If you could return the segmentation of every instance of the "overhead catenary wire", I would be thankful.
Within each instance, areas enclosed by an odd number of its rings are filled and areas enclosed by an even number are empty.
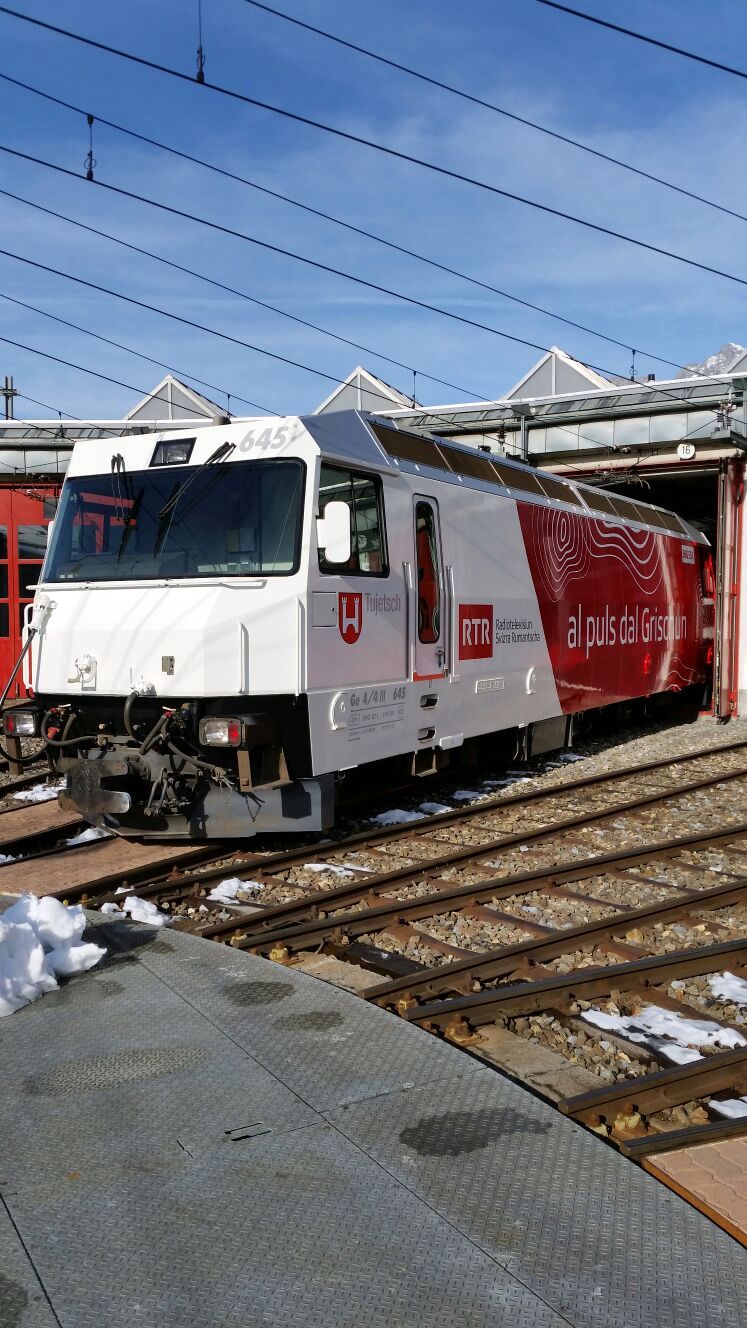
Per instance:
[[[138,396],[153,401],[162,401],[167,404],[170,400],[166,395],[139,387],[84,365],[73,362],[36,347],[18,341],[0,334],[0,341],[14,348],[45,359],[133,392]],[[41,402],[35,402],[57,413],[73,420],[77,419],[68,412]],[[34,422],[22,420],[0,422],[0,431],[5,426],[11,425],[30,424]],[[102,426],[102,432],[117,437],[121,437],[124,429],[107,429]],[[59,437],[58,429],[47,429],[50,436]],[[27,400],[35,400],[19,392]],[[204,414],[202,418],[210,420],[210,416]],[[20,438],[19,442],[22,447],[25,440]]]
[[[589,14],[553,0],[536,0],[542,5],[628,37],[719,71],[743,79],[747,79],[747,71],[709,58],[695,52],[685,49]]]
[[[195,327],[199,330],[233,341],[239,340],[213,329],[208,328],[203,325],[194,323],[189,320],[184,319],[182,316],[173,314],[157,306],[153,306],[123,294],[84,279],[40,263],[37,261],[0,249],[0,253],[17,261],[22,262],[49,272],[53,274],[80,284],[86,285],[103,293],[136,305],[183,323],[185,322],[189,325]],[[660,387],[652,388],[650,384],[636,379],[636,384],[650,390],[655,391],[660,396],[670,396],[675,400],[681,400],[680,394],[675,392],[667,392]],[[345,380],[340,379],[305,365],[295,361],[289,362],[312,373],[320,374],[336,384],[342,384]],[[238,341],[239,345],[246,346],[250,349],[257,349],[260,353],[283,359],[285,358],[276,356],[274,352],[265,352],[262,348],[258,348],[248,343]],[[423,409],[429,414],[436,418],[445,416],[446,412],[442,410],[441,412],[425,407]],[[485,325],[472,324],[476,326],[484,327],[484,330],[496,332],[497,335],[502,336],[509,335],[500,332]],[[599,372],[611,374],[615,377],[622,377],[613,370],[607,369]],[[435,312],[443,312],[449,317],[461,317],[452,313],[449,311],[441,311],[436,308]],[[546,353],[550,353],[550,348],[539,346],[535,346],[536,349],[542,350]],[[382,396],[381,399],[386,401],[387,406],[392,406],[391,398]],[[77,178],[73,172],[69,172],[63,168],[52,167],[56,169],[64,170],[65,174],[72,175]],[[127,347],[119,347],[137,355],[139,353]],[[489,400],[488,394],[482,394],[481,400]],[[368,393],[371,395],[376,395],[375,389],[371,388]],[[149,202],[153,200],[140,199],[140,196],[136,196],[140,201]],[[259,408],[263,410],[267,410],[270,414],[275,413],[264,407]],[[213,226],[216,223],[205,222],[204,224]],[[87,333],[87,329],[78,328],[76,329]],[[163,367],[168,367],[157,361],[153,361]],[[477,396],[479,394],[473,393],[469,393],[469,395]],[[220,391],[225,392],[225,389],[216,389]],[[151,358],[146,355],[141,358]],[[8,192],[0,190],[0,193]],[[156,206],[162,206],[164,205],[154,204]],[[354,277],[353,280],[361,280]],[[251,402],[247,404],[257,405]],[[472,322],[472,320],[461,320],[466,321]],[[242,398],[236,398],[242,400],[247,400]],[[400,297],[407,299],[410,297]],[[119,343],[113,343],[112,344],[119,345]],[[528,345],[534,343],[524,343]],[[48,211],[47,208],[42,210]],[[226,229],[221,227],[218,229]],[[517,338],[509,338],[514,340]],[[196,379],[193,381],[201,381]],[[0,150],[3,150],[0,145]],[[92,229],[87,227],[85,229]],[[235,232],[230,233],[235,234]]]
[[[513,303],[623,349],[630,350],[629,343],[625,341],[512,293],[361,227],[221,166],[96,114],[97,122],[126,136],[210,171],[224,178],[236,182],[380,245]],[[83,108],[0,71],[1,80],[81,116],[87,115]],[[638,350],[655,362],[678,368],[684,367],[659,354]],[[423,374],[421,370],[421,375],[447,386],[455,386]],[[294,317],[285,311],[276,310],[287,317]],[[41,206],[20,198],[30,206]],[[8,197],[20,197],[3,190]],[[66,217],[72,224],[83,225]],[[105,234],[89,227],[95,233]]]
[[[256,345],[243,339],[141,300],[114,289],[40,262],[5,249],[0,248],[0,256],[8,258],[122,301],[144,310],[155,313],[198,331],[214,336],[225,341],[327,380],[338,386],[344,381],[337,376]]]
[[[112,242],[190,276],[233,295],[238,296],[284,316],[340,341],[360,349],[366,349],[358,344],[307,321],[299,318],[227,284],[151,251],[84,222],[7,190],[0,188],[0,196],[4,196],[31,208]],[[408,368],[411,373],[452,388],[478,400],[489,399],[486,394],[478,394],[465,388],[434,377],[421,370],[410,369],[403,362],[392,360],[377,351],[367,350],[367,352],[403,368]],[[647,357],[681,370],[688,370],[687,366],[655,356],[649,352],[645,352]],[[179,370],[172,370],[184,377],[190,377],[196,382],[201,382],[212,390],[224,392],[226,396],[234,395],[194,377]],[[256,405],[243,398],[236,397],[247,404]],[[625,343],[616,343],[626,348]],[[630,381],[639,381],[633,377]],[[161,361],[153,361],[160,365]],[[131,348],[119,347],[126,350]]]
[[[244,3],[357,54],[524,126],[646,180],[734,218],[747,222],[747,216],[731,208],[630,163],[505,108],[445,81],[351,41],[274,7],[260,0],[244,0]]]
[[[244,291],[162,255],[116,236],[111,233],[5,189],[0,189],[0,195],[74,226],[207,284],[344,344],[392,364],[410,374],[416,372],[421,377],[480,400],[481,395],[464,387],[436,377],[422,369],[413,370],[412,366],[390,356],[381,351],[368,347],[263,300]],[[193,375],[183,375],[198,381]],[[224,393],[231,396],[235,393]]]
[[[67,412],[62,410],[58,406],[54,406],[48,403],[35,398],[19,390],[18,397],[33,404],[40,406],[44,409],[52,411],[54,414],[58,414],[60,418],[64,415],[71,419],[78,418]],[[6,296],[2,298],[10,298]]]
[[[107,337],[88,328],[26,302],[5,292],[0,291],[0,298],[40,316],[56,322],[70,329],[91,337],[102,343],[137,357],[184,379],[188,379],[201,386],[227,397],[231,395],[238,401],[264,413],[272,415],[277,413],[269,408],[233,393],[199,378],[192,374],[161,361],[143,352]]]
[[[320,131],[426,170],[446,178],[462,183],[604,236],[615,239],[643,250],[738,284],[747,286],[747,279],[609,227],[448,168],[343,129],[206,80],[201,86],[214,93]],[[194,78],[179,70],[17,11],[5,5],[0,5],[0,12],[36,27],[186,83],[195,84]]]
[[[515,340],[519,340],[523,341],[523,344],[528,344],[533,346],[534,348],[547,351],[548,348],[539,346],[535,343],[530,343],[517,338],[509,338]],[[489,329],[489,328],[485,330],[490,330],[495,332],[499,335],[507,335],[502,333],[496,329]],[[435,310],[438,312],[444,313],[448,316],[454,316],[447,311]],[[153,200],[145,199],[141,199],[140,201],[151,203]],[[674,365],[675,362],[667,360],[665,361],[661,360],[663,362]],[[397,292],[388,292],[387,290],[386,294],[392,294],[396,296]],[[329,374],[331,381],[339,381],[341,380],[336,380]],[[616,344],[623,346],[627,343],[620,342]],[[652,355],[651,358],[661,359],[663,357],[656,357]],[[42,164],[51,166],[51,163],[39,163]],[[479,394],[473,393],[468,393],[468,395],[477,395]],[[466,391],[466,389],[459,388],[458,390],[462,391]],[[255,242],[252,237],[241,237],[244,238],[250,238],[254,242]],[[487,394],[482,393],[482,397],[485,398]],[[196,218],[192,219],[200,221],[203,219]],[[75,174],[72,172],[65,172],[68,174]],[[339,275],[349,276],[349,274],[341,274]],[[609,370],[604,370],[608,373],[612,371]],[[28,202],[28,200],[18,200],[21,201]],[[51,167],[54,169],[58,169],[60,168]],[[678,368],[683,366],[676,365]],[[360,279],[352,278],[354,280],[358,280]],[[615,339],[607,338],[610,340],[614,340]],[[444,381],[442,380],[433,380],[436,381]],[[251,299],[253,297],[246,297]],[[77,109],[76,107],[71,109]],[[31,206],[35,206],[33,203]],[[308,261],[307,259],[302,261]],[[61,275],[67,275],[66,273]],[[335,335],[334,333],[329,335]],[[375,351],[370,353],[376,353]],[[72,223],[75,224],[80,224],[78,223]],[[209,223],[203,223],[206,224],[211,224]],[[140,197],[136,195],[135,197]],[[427,374],[423,376],[428,376]],[[12,80],[17,81],[18,80]],[[78,178],[80,177],[75,177]],[[125,243],[127,242],[122,242]],[[307,367],[309,366],[304,366]],[[389,400],[388,403],[389,405]]]
[[[140,360],[145,360],[159,368],[207,388],[212,392],[218,392],[225,397],[232,396],[243,405],[249,406],[265,415],[276,415],[278,412],[240,395],[235,392],[229,393],[225,387],[216,387],[215,383],[209,383],[184,369],[177,369],[172,365],[157,359],[119,341],[113,341],[111,337],[106,337],[100,332],[93,332],[90,327],[84,327],[79,323],[74,323],[34,304],[30,304],[14,295],[8,295],[7,291],[0,291],[0,299],[5,300],[43,318],[51,318],[53,322],[59,323],[75,332],[80,332],[118,350],[123,350],[129,355],[135,355]],[[43,401],[36,404],[43,405]]]
[[[174,216],[191,221],[215,231],[247,242],[263,249],[295,260],[323,272],[343,278],[355,284],[388,296],[459,323],[547,354],[551,348],[543,344],[509,333],[490,325],[363,278],[322,262],[208,219],[204,218],[104,181],[98,178],[94,183],[97,187],[134,200]],[[0,143],[0,151],[21,160],[28,161],[76,180],[82,179],[76,172]],[[604,374],[622,377],[617,370],[606,369],[586,360],[586,364]]]
[[[49,267],[34,260],[0,249],[0,253],[15,260],[32,266],[80,284],[90,287],[103,293],[136,305],[169,318],[173,318],[180,322],[186,322],[190,325],[214,335],[233,341],[238,340],[214,329],[207,328],[200,324],[195,324],[179,315],[172,314],[168,311],[156,306],[150,305],[119,292],[114,291],[109,288],[100,286],[86,279],[80,278],[61,270]],[[654,388],[648,383],[635,380],[636,384],[654,392],[661,397],[668,397],[680,404],[684,404],[681,394],[674,390],[669,392],[658,386]],[[62,322],[74,329],[95,337],[99,335],[79,326],[58,318],[54,315],[46,314],[46,311],[35,309],[34,306],[23,305],[33,311]],[[140,355],[138,351],[100,336],[99,339],[135,355]],[[423,407],[424,412],[437,419],[445,417],[447,411]],[[244,398],[236,397],[240,400],[270,414],[278,413],[267,407],[262,407],[253,402],[247,402]],[[147,355],[142,355],[141,358],[150,360],[162,367],[169,367]],[[342,384],[344,380],[334,378],[332,375],[324,375],[337,384]],[[391,398],[377,394],[391,407]],[[321,372],[304,365],[299,366],[313,373]],[[372,387],[368,389],[370,395],[377,396],[376,390]],[[24,304],[24,302],[8,297],[16,303]],[[215,389],[211,387],[211,390],[217,390],[225,393],[226,389]],[[483,395],[482,400],[488,400],[487,396]],[[239,342],[240,345],[248,345],[248,343]],[[266,354],[274,355],[273,351]],[[203,380],[193,379],[198,382]],[[253,345],[248,348],[254,349]],[[608,373],[613,372],[607,369]],[[182,372],[174,370],[172,372]]]

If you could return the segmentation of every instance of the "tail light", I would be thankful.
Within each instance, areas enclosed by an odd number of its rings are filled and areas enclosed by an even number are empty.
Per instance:
[[[642,673],[646,676],[650,675],[652,666],[652,654],[647,652],[643,660]]]
[[[206,717],[201,720],[199,726],[199,742],[205,746],[230,747],[238,747],[242,740],[242,723],[238,718]]]
[[[4,734],[8,737],[30,737],[37,736],[39,718],[36,712],[17,709],[7,710],[3,717]]]
[[[707,666],[712,665],[714,658],[714,649],[712,644],[709,644],[706,651],[705,661]]]

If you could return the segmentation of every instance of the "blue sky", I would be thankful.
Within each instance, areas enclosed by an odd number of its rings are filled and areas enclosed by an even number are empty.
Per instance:
[[[746,342],[745,288],[371,151],[83,47],[0,15],[1,70],[118,123],[192,153],[638,348],[637,373],[673,374],[641,351],[653,352],[679,363],[701,359],[729,340]],[[364,353],[0,196],[2,248],[99,283],[341,379],[358,361],[409,393],[415,367],[419,400],[438,404],[467,397],[426,378],[428,374],[487,398],[499,395],[524,373],[539,353],[135,202],[0,154],[0,187],[117,235],[370,348]],[[740,152],[747,120],[745,83],[551,11],[529,0],[412,0],[405,6],[392,0],[276,0],[276,6],[747,214],[747,185]],[[209,79],[746,277],[745,224],[293,27],[239,0],[203,0],[203,35]],[[99,126],[95,127],[96,178],[241,231],[543,346],[554,344],[601,368],[627,374],[631,354],[249,189]],[[233,394],[235,411],[239,395],[283,414],[310,411],[334,386],[327,380],[0,256],[0,292],[81,324]],[[196,62],[197,0],[128,0],[127,5],[17,0],[18,9],[191,73]],[[740,0],[628,1],[624,7],[587,0],[586,10],[728,63],[747,47],[747,6]],[[82,118],[0,81],[0,142],[83,174],[88,131]],[[22,392],[76,415],[115,418],[133,406],[136,394],[0,344],[0,374],[11,373]],[[0,300],[1,334],[147,390],[162,376],[157,367]],[[22,400],[15,414],[37,417],[44,412]]]

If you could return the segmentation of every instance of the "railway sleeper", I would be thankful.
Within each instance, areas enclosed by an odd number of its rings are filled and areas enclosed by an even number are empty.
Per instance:
[[[581,969],[571,974],[512,984],[500,988],[417,1007],[406,1011],[405,1018],[436,1030],[445,1030],[454,1018],[468,1018],[472,1028],[490,1022],[504,1014],[526,1014],[556,1008],[568,1010],[571,1002],[609,995],[612,990],[629,991],[640,986],[644,990],[670,981],[674,978],[700,975],[721,970],[732,962],[744,962],[747,958],[747,938],[709,946],[671,952],[663,956],[653,956],[607,967]]]

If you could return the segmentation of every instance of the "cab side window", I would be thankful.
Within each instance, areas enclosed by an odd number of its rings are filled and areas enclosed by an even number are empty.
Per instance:
[[[387,576],[388,572],[384,531],[381,477],[364,472],[358,472],[325,463],[321,465],[318,516],[323,517],[327,503],[332,501],[345,502],[350,512],[351,556],[346,564],[333,564],[326,561],[323,548],[319,550],[319,567],[322,572],[339,575]]]

